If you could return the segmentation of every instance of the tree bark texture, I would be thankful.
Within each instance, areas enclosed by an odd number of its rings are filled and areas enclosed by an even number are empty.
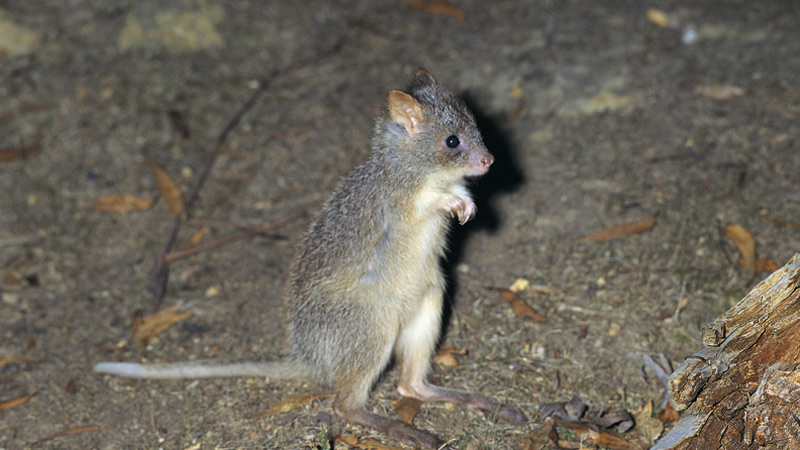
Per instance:
[[[674,407],[681,412],[681,418],[670,432],[659,440],[651,450],[682,449],[724,450],[747,449],[800,449],[800,253],[796,253],[788,263],[759,284],[741,301],[706,327],[703,333],[704,348],[686,359],[669,378],[670,399]]]

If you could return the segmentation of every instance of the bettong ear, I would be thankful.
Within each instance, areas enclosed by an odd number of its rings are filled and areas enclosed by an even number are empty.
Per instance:
[[[419,102],[410,95],[400,91],[394,90],[389,93],[387,102],[391,119],[403,127],[408,135],[413,135],[419,133],[424,119],[423,109]]]
[[[425,69],[421,67],[416,69],[414,76],[414,84],[419,86],[432,85],[437,83],[435,79],[432,74]]]

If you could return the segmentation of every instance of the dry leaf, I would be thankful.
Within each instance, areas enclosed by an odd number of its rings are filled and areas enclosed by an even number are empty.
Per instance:
[[[352,448],[355,448],[363,450],[401,450],[400,448],[382,443],[372,438],[367,438],[359,439],[354,436],[339,436],[333,441],[347,445]]]
[[[322,398],[332,397],[334,394],[301,394],[290,396],[283,398],[271,406],[267,411],[257,414],[254,418],[260,418],[285,412],[305,406],[317,399]]]
[[[123,214],[132,211],[146,210],[153,206],[156,200],[156,197],[147,198],[134,196],[129,194],[120,195],[113,194],[102,197],[94,202],[90,208],[95,211],[99,212]]]
[[[582,422],[573,422],[550,417],[545,420],[557,425],[571,430],[581,436],[582,441],[603,447],[618,450],[633,450],[638,448],[636,446],[628,442],[618,433],[608,430],[602,430],[596,431],[589,424]]]
[[[27,159],[37,153],[39,149],[39,141],[35,141],[31,143],[18,148],[14,148],[0,149],[0,162],[6,162],[18,159]]]
[[[755,263],[755,272],[773,272],[781,267],[777,263],[770,259],[764,258],[758,258]],[[744,267],[744,260],[740,259],[735,262],[739,267]]]
[[[358,439],[356,436],[350,435],[343,435],[345,436],[340,436],[336,437],[334,441],[340,443],[342,443],[348,446],[352,447],[358,444]]]
[[[436,364],[448,367],[453,367],[458,366],[458,362],[454,355],[457,354],[461,355],[466,354],[466,349],[456,350],[453,346],[449,345],[444,345],[436,352],[433,358],[433,362]]]
[[[24,362],[37,361],[41,358],[21,355],[11,355],[11,356],[0,358],[0,368],[10,363],[15,362]]]
[[[756,270],[759,272],[773,272],[781,268],[775,261],[765,258],[758,258],[756,262]]]
[[[202,240],[210,231],[210,227],[202,227],[202,228],[195,230],[192,234],[187,241],[185,245],[185,249],[190,249],[196,247]]]
[[[157,184],[159,188],[171,214],[177,214],[183,209],[183,197],[180,190],[177,185],[168,174],[155,163],[147,154],[143,155],[148,166],[153,173]]]
[[[53,439],[62,436],[77,434],[90,431],[99,431],[104,429],[100,426],[92,425],[84,426],[71,428],[45,437],[38,440],[31,444],[33,445]]]
[[[537,313],[520,297],[515,293],[510,290],[502,288],[498,288],[498,289],[504,301],[510,304],[516,316],[520,318],[528,317],[537,322],[546,322],[547,318]]]
[[[634,234],[641,233],[654,227],[656,222],[655,217],[652,216],[641,220],[630,222],[616,226],[611,227],[591,233],[580,238],[582,240],[599,241],[616,239]]]
[[[742,265],[748,272],[751,277],[755,274],[756,270],[755,249],[755,240],[751,233],[745,228],[739,225],[733,224],[735,225],[729,225],[723,228],[724,231],[733,241],[742,258]]]
[[[34,396],[40,392],[38,389],[25,396],[5,401],[0,401],[0,410],[5,410],[10,409],[25,403],[31,399]]]
[[[664,410],[657,414],[657,419],[664,423],[670,423],[678,421],[680,417],[680,415],[676,409],[672,406],[671,402],[667,402]]]
[[[420,409],[422,402],[416,399],[408,397],[403,397],[402,399],[392,402],[396,413],[399,418],[413,427],[413,421]]]
[[[539,450],[547,448],[547,446],[551,441],[549,435],[552,430],[552,425],[547,424],[534,428],[534,430],[527,434],[519,446],[519,450]]]
[[[449,15],[463,21],[465,17],[464,12],[460,9],[447,3],[439,1],[423,0],[403,0],[407,5],[433,13]]]
[[[670,19],[668,15],[664,12],[653,8],[649,8],[646,12],[647,19],[661,27],[666,27],[670,26]]]
[[[695,85],[693,89],[694,93],[702,95],[714,99],[712,100],[723,101],[735,97],[741,96],[745,93],[744,89],[736,86],[728,85],[698,84],[700,85]]]
[[[134,341],[137,345],[144,346],[153,338],[163,332],[173,324],[191,316],[195,313],[190,310],[180,311],[185,305],[185,301],[174,306],[140,318],[134,317],[133,334]]]
[[[607,448],[615,450],[638,450],[637,446],[625,440],[625,438],[620,434],[610,430],[593,431],[591,429],[586,438],[586,442],[603,448]]]
[[[652,416],[653,406],[652,401],[648,401],[648,403],[641,407],[634,413],[636,428],[649,444],[654,443],[660,436],[663,431],[663,422]]]

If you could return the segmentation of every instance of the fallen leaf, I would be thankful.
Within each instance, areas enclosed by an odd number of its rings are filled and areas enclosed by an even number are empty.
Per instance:
[[[440,14],[450,15],[459,20],[463,21],[465,17],[464,12],[460,9],[447,3],[439,1],[423,0],[403,0],[407,5],[433,13]]]
[[[629,412],[622,410],[618,410],[614,411],[602,412],[600,414],[591,416],[586,419],[587,422],[594,424],[602,428],[612,428],[616,426],[619,432],[623,433],[634,426],[634,419]]]
[[[660,436],[663,431],[663,422],[652,416],[653,406],[652,401],[648,401],[645,405],[637,409],[637,410],[634,414],[636,428],[649,444],[653,444]]]
[[[401,450],[400,448],[382,443],[372,438],[365,438],[359,439],[354,436],[339,436],[333,441],[347,445],[352,448],[355,448],[363,450]]]
[[[539,415],[541,419],[545,419],[551,417],[564,420],[571,422],[578,422],[589,406],[578,396],[574,396],[570,401],[546,403],[539,406]]]
[[[183,209],[183,197],[180,190],[177,185],[167,173],[162,169],[148,156],[144,154],[145,161],[153,173],[157,184],[164,198],[170,212],[173,215],[177,214]]]
[[[40,439],[36,441],[31,444],[32,445],[38,444],[61,436],[72,435],[90,431],[99,431],[104,429],[101,426],[91,425],[88,426],[84,426],[71,428],[45,437]]]
[[[196,247],[202,240],[210,231],[210,227],[202,227],[202,228],[195,230],[192,234],[187,241],[185,245],[185,249],[190,249]]]
[[[462,355],[466,353],[466,349],[456,350],[453,346],[449,345],[445,345],[438,349],[433,358],[433,362],[439,365],[447,367],[453,367],[458,366],[458,362],[454,355],[457,354]]]
[[[659,420],[663,423],[671,423],[675,422],[679,420],[680,416],[679,412],[672,406],[671,402],[667,402],[664,410],[658,413],[657,418]]]
[[[610,240],[628,236],[646,231],[654,227],[656,223],[655,217],[651,217],[611,227],[591,233],[580,238],[580,240],[599,241]]]
[[[153,206],[157,197],[138,197],[128,194],[119,195],[117,194],[112,194],[100,198],[93,203],[90,207],[93,211],[108,213],[124,214],[133,211],[137,211],[146,210]]]
[[[545,420],[571,430],[580,435],[582,441],[603,447],[618,450],[633,450],[638,448],[635,445],[628,442],[618,433],[608,430],[596,430],[588,424],[583,422],[573,422],[550,417]]]
[[[24,362],[37,361],[41,358],[21,355],[12,355],[6,357],[0,358],[0,368],[10,363],[15,362]]]
[[[300,394],[282,398],[282,399],[275,403],[267,410],[254,416],[254,418],[260,418],[269,416],[299,408],[307,405],[317,399],[322,398],[332,397],[334,394]]]
[[[637,446],[627,441],[623,436],[616,432],[609,430],[604,430],[596,431],[590,430],[586,437],[586,442],[603,448],[607,448],[615,450],[638,450]]]
[[[422,402],[416,399],[408,397],[403,397],[402,399],[392,402],[396,413],[399,418],[413,427],[413,421],[420,409]]]
[[[137,345],[144,346],[153,338],[163,332],[173,324],[191,316],[195,313],[190,310],[181,310],[185,305],[185,301],[181,303],[141,318],[134,317],[133,332],[133,337],[134,341]]]
[[[510,304],[516,316],[521,318],[528,317],[537,322],[546,322],[547,318],[537,313],[520,297],[515,293],[510,290],[502,288],[497,288],[506,303]]]
[[[702,95],[714,99],[712,100],[722,101],[739,96],[744,95],[745,91],[743,88],[735,86],[729,85],[699,84],[693,87],[694,93]]]
[[[358,444],[358,439],[356,436],[350,435],[346,435],[344,436],[340,436],[336,437],[334,441],[340,443],[342,443],[351,447],[352,447]]]
[[[30,399],[41,391],[37,389],[29,394],[21,397],[5,401],[0,401],[0,410],[5,410],[10,409],[25,403]]]
[[[756,262],[756,270],[759,272],[773,272],[781,268],[775,261],[765,258],[758,258]]]
[[[647,19],[661,27],[666,27],[670,26],[670,19],[668,15],[664,12],[660,10],[652,8],[649,8],[646,12]]]
[[[770,259],[764,258],[758,258],[755,263],[755,270],[757,273],[764,272],[773,272],[781,267],[777,263]],[[736,260],[736,265],[743,267],[745,263],[743,259]]]
[[[546,448],[547,444],[551,442],[549,435],[552,429],[552,425],[547,424],[534,428],[534,430],[527,434],[518,448],[521,450],[540,450]]]
[[[742,265],[747,271],[752,278],[756,271],[755,248],[755,240],[751,233],[745,228],[739,225],[733,224],[735,225],[729,225],[723,228],[724,231],[733,241],[742,258]]]
[[[0,162],[6,162],[18,159],[28,159],[39,151],[39,141],[35,141],[31,143],[18,148],[12,148],[0,149]]]

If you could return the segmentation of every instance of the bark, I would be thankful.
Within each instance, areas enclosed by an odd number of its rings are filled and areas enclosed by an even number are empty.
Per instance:
[[[686,359],[670,377],[669,382],[671,403],[681,412],[681,418],[670,432],[657,442],[651,450],[680,449],[800,449],[800,253],[796,253],[788,263],[759,284],[740,302],[707,326],[703,334],[704,348]]]

